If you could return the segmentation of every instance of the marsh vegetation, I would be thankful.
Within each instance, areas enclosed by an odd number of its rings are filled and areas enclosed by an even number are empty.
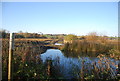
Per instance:
[[[15,38],[14,51],[12,59],[12,71],[13,79],[16,80],[20,80],[24,79],[28,80],[53,79],[74,79],[78,80],[99,79],[111,80],[109,79],[118,79],[120,78],[116,75],[119,73],[119,66],[120,52],[118,48],[119,48],[119,43],[118,39],[115,38],[114,40],[109,37],[105,36],[98,36],[95,32],[93,33],[88,34],[90,35],[84,36],[66,35],[57,37],[53,39],[49,38],[42,39],[40,38]],[[8,73],[7,75],[8,69],[8,61],[9,37],[3,36],[6,38],[1,39],[2,45],[2,72],[2,77],[3,79],[7,79]],[[64,43],[57,45],[52,45],[57,42]],[[56,52],[54,48],[56,47],[60,49]],[[50,48],[51,49],[52,47],[52,52],[48,52]]]

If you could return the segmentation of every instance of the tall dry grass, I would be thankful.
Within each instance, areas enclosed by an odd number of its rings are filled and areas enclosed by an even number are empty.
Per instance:
[[[85,38],[81,40],[77,39],[79,40],[75,40],[71,43],[67,42],[66,44],[65,42],[64,48],[62,50],[65,52],[70,52],[78,54],[83,53],[87,53],[85,54],[90,53],[95,53],[97,55],[98,54],[102,54],[109,55],[110,54],[110,50],[112,50],[113,49],[118,51],[120,56],[119,46],[119,42],[116,38],[116,40],[110,40],[109,37],[105,36],[97,36],[99,35],[95,32],[91,32],[93,33],[89,33],[89,35],[83,37]]]

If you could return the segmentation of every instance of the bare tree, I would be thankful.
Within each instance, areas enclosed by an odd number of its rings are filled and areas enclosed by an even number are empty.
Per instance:
[[[90,41],[94,41],[93,42],[98,40],[98,37],[96,32],[91,32],[87,35],[89,36],[86,36],[86,40]]]

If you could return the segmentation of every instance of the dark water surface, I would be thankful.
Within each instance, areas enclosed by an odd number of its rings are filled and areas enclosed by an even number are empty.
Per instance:
[[[55,61],[59,61],[59,65],[58,63],[60,70],[60,71],[64,76],[66,79],[70,79],[74,77],[78,77],[79,79],[79,75],[78,75],[80,70],[82,67],[82,63],[84,60],[84,64],[86,67],[85,68],[89,70],[92,69],[91,65],[96,62],[97,64],[99,60],[99,58],[95,57],[77,57],[79,58],[75,57],[77,58],[73,57],[75,58],[71,57],[68,57],[64,56],[64,55],[60,50],[56,49],[48,49],[45,53],[41,54],[40,53],[40,57],[43,61],[44,63],[46,60],[46,59],[50,58]],[[112,65],[112,64],[113,62],[116,66],[118,64],[118,60],[113,60],[115,59],[108,58],[110,61],[111,62],[111,65],[110,65],[114,73],[113,72],[113,77],[116,73],[116,67]],[[104,67],[104,66],[105,65],[101,66]],[[54,66],[54,63],[53,64]]]

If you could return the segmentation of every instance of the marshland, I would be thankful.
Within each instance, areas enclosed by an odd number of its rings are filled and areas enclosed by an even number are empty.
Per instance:
[[[100,2],[97,0],[99,2],[75,2],[71,0],[67,0],[63,2],[56,2],[53,0],[53,2],[31,2],[32,0],[29,2],[1,2],[0,8],[2,14],[0,18],[2,18],[0,25],[3,28],[0,28],[0,40],[1,48],[0,46],[1,57],[0,64],[3,64],[0,68],[0,80],[17,81],[24,81],[22,80],[29,81],[55,81],[59,80],[62,81],[66,80],[71,81],[83,81],[88,80],[93,81],[102,80],[104,81],[109,80],[120,81],[120,42],[119,23],[119,19],[120,11],[119,13],[120,3],[118,2]]]
[[[98,36],[96,32],[92,32],[85,36],[77,36],[72,34],[66,35],[57,35],[57,36],[53,34],[52,33],[51,38],[46,36],[47,35],[35,34],[38,36],[34,37],[25,37],[26,34],[30,35],[28,34],[34,35],[34,33],[15,33],[14,36],[14,47],[12,59],[12,76],[13,80],[23,80],[21,79],[30,80],[38,80],[51,79],[51,80],[55,79],[64,80],[64,79],[71,80],[90,80],[88,79],[95,80],[100,79],[109,80],[113,79],[117,80],[119,79],[120,63],[119,61],[120,59],[119,42],[117,37],[99,36]],[[8,65],[9,37],[9,33],[3,32],[2,31],[2,36],[3,38],[1,39],[2,45],[2,65],[2,77],[3,79],[7,79],[8,75]]]

